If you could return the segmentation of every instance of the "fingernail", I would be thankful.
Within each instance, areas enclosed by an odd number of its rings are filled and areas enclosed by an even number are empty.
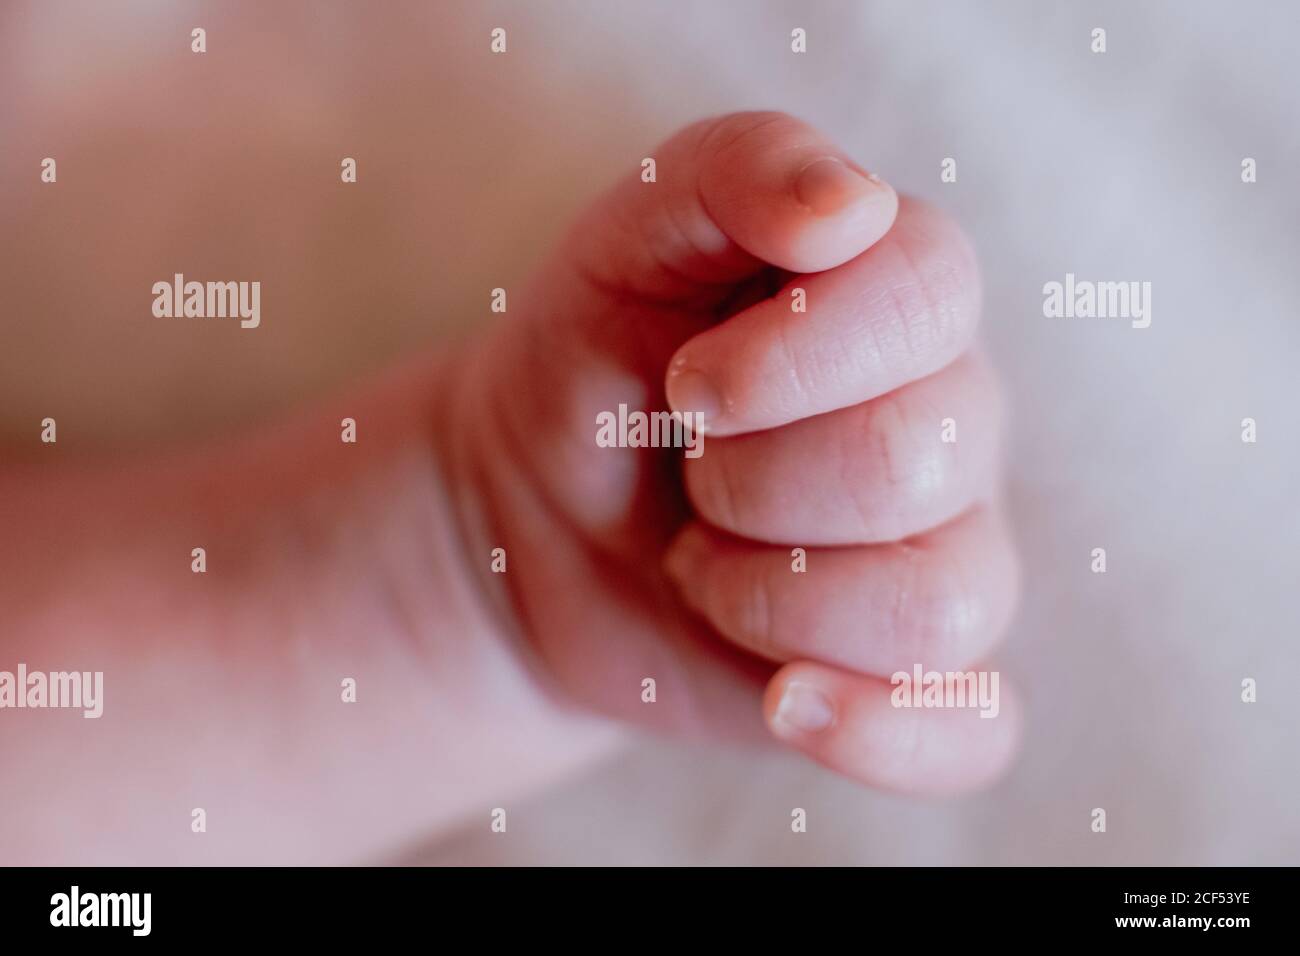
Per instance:
[[[787,729],[802,733],[817,733],[829,727],[834,719],[834,708],[829,698],[817,688],[805,682],[796,680],[787,683],[773,719],[774,725],[779,729]]]
[[[794,185],[796,197],[816,215],[825,216],[837,213],[853,203],[877,190],[880,179],[872,174],[861,173],[835,157],[824,157],[810,163],[799,172]]]
[[[669,404],[672,410],[683,413],[690,412],[699,416],[700,423],[706,428],[716,423],[722,416],[724,405],[721,393],[706,375],[694,369],[674,367],[669,377],[666,388]]]

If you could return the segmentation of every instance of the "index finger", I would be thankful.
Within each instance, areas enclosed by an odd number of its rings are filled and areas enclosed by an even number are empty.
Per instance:
[[[826,272],[794,278],[780,293],[691,338],[677,352],[668,370],[666,393],[672,410],[701,414],[711,435],[731,435],[770,428],[863,402],[942,369],[960,355],[972,341],[979,314],[980,282],[974,254],[961,231],[939,210],[915,200],[903,200],[894,226],[879,242],[854,259]],[[795,311],[800,288],[806,311]]]

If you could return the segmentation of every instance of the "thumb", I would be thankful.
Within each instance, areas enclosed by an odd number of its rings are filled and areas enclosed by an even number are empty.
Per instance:
[[[565,251],[578,270],[598,288],[649,301],[683,303],[723,297],[731,286],[770,265],[800,273],[828,270],[859,255],[887,233],[897,213],[898,199],[892,188],[853,162],[836,145],[808,124],[780,112],[746,112],[705,120],[685,128],[653,152],[653,181],[646,162],[591,207],[570,235]]]

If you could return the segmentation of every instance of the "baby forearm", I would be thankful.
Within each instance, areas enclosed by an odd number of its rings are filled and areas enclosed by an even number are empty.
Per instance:
[[[120,467],[28,462],[0,476],[8,532],[0,566],[0,671],[103,673],[102,716],[46,706],[0,709],[0,787],[23,814],[0,814],[0,858],[7,862],[326,862],[377,854],[479,808],[483,815],[566,765],[552,745],[569,719],[552,709],[482,609],[468,567],[489,555],[467,554],[447,504],[436,435],[435,378],[413,372],[265,431],[252,439]],[[572,760],[588,752],[588,735],[573,734]],[[356,420],[356,443],[341,441],[344,417]],[[71,766],[81,786],[64,785]]]

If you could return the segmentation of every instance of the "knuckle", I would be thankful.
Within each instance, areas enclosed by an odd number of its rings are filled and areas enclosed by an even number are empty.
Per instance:
[[[894,546],[899,562],[893,573],[888,608],[885,617],[885,629],[891,643],[904,651],[898,664],[925,663],[921,655],[922,649],[916,639],[916,629],[912,623],[915,588],[923,561],[922,552],[911,544],[901,542]]]
[[[998,577],[989,575],[978,569],[965,569],[950,561],[943,561],[929,571],[923,597],[917,603],[917,620],[913,622],[917,639],[916,648],[919,657],[936,668],[963,667],[979,659],[989,647],[1002,628],[1002,592],[1006,590]]]
[[[894,332],[898,348],[913,357],[953,351],[970,340],[978,320],[980,292],[979,275],[969,244],[955,224],[933,212],[912,216],[896,236],[894,249],[898,257],[898,280],[888,287],[881,320]]]
[[[937,439],[937,418],[932,429],[928,412],[900,392],[872,402],[863,429],[847,430],[842,471],[844,486],[851,490],[851,499],[864,529],[873,535],[895,540],[920,531],[944,508],[944,499],[950,494],[953,483],[952,445],[941,444]],[[860,466],[864,454],[869,459],[865,470]],[[863,471],[872,478],[863,482]],[[934,441],[924,437],[934,433]]]
[[[887,516],[895,510],[890,495],[880,493],[892,488],[895,463],[894,433],[898,422],[898,411],[891,399],[886,398],[863,408],[868,411],[861,428],[847,428],[840,431],[839,465],[839,485],[845,492],[844,499],[851,508],[860,536],[869,539],[892,529],[881,529],[882,522],[888,523]],[[868,467],[863,468],[864,458]]]

